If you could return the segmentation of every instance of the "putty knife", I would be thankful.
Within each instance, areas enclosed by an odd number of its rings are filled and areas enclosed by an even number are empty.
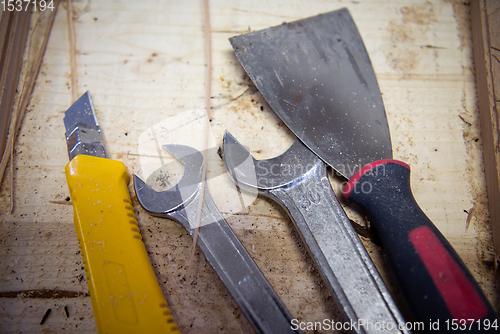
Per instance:
[[[438,322],[441,333],[465,326],[469,330],[494,330],[497,316],[472,276],[455,251],[416,203],[410,188],[410,169],[407,164],[392,159],[392,150],[389,130],[383,102],[374,71],[360,35],[347,9],[342,9],[321,15],[234,37],[230,41],[240,62],[267,102],[289,128],[314,152],[329,165],[350,180],[344,188],[344,195],[365,209],[378,232],[404,293],[417,319],[425,324],[425,329],[430,331],[430,324]]]

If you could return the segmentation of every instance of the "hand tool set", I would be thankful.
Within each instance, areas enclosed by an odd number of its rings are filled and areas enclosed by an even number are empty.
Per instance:
[[[445,323],[464,321],[474,333],[486,331],[482,321],[498,322],[497,315],[461,259],[416,203],[410,188],[410,167],[403,162],[392,159],[392,145],[384,106],[374,71],[361,37],[347,8],[309,18],[234,37],[230,41],[241,64],[269,105],[298,138],[288,150],[279,157],[258,161],[228,132],[223,136],[222,157],[230,177],[241,188],[254,190],[280,204],[291,217],[345,319],[353,324],[378,323],[384,326],[352,326],[351,331],[357,333],[411,333],[400,312],[332,189],[327,174],[327,164],[348,180],[342,194],[364,209],[381,240],[394,272],[416,320],[423,323],[428,332],[430,323],[438,321],[442,324],[438,332],[453,332]],[[65,170],[74,210],[75,227],[85,261],[93,307],[99,332],[174,333],[177,329],[155,277],[142,242],[127,187],[129,176],[122,162],[108,160],[87,92],[67,112],[64,120],[70,161]],[[150,215],[178,220],[193,237],[199,213],[198,245],[250,322],[258,333],[300,333],[290,325],[293,318],[216,207],[207,187],[202,187],[204,156],[196,149],[181,145],[163,145],[186,168],[182,178],[173,188],[157,192],[134,174],[134,187],[140,204]],[[258,175],[258,168],[277,171],[271,175]]]

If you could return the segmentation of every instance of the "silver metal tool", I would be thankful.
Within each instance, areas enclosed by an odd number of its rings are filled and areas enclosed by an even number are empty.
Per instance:
[[[230,41],[240,62],[262,95],[274,111],[300,140],[328,164],[349,179],[360,169],[367,164],[380,159],[392,158],[392,151],[386,114],[375,74],[363,41],[348,10],[344,8],[339,10],[233,37]]]
[[[200,226],[198,234],[198,244],[206,257],[258,333],[301,333],[301,330],[292,330],[291,324],[292,318],[285,306],[268,282],[218,210],[206,187],[205,186]],[[193,237],[195,229],[195,224],[201,193],[203,155],[195,149],[187,146],[179,145],[164,145],[163,147],[184,164],[185,170],[181,180],[171,189],[159,192],[154,190],[141,180],[138,176],[134,175],[134,184],[137,197],[142,207],[152,215],[161,217],[174,219],[182,224]]]
[[[344,311],[346,316],[355,325],[350,328],[356,333],[406,333],[404,320],[386,288],[380,276],[333,192],[327,176],[325,163],[302,143],[298,139],[283,155],[267,160],[254,160],[254,172],[240,164],[247,159],[250,153],[230,134],[226,131],[223,144],[223,159],[232,178],[242,188],[257,188],[260,193],[275,200],[285,208],[298,228],[325,280],[336,296],[338,306]]]

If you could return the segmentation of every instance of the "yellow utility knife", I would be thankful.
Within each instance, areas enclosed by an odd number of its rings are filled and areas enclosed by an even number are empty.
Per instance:
[[[85,92],[65,113],[64,122],[66,130],[66,137],[70,161],[65,168],[66,176],[74,211],[74,222],[77,236],[83,257],[98,333],[180,333],[175,323],[151,266],[137,223],[127,186],[130,177],[123,162],[112,160],[107,158],[100,129],[96,120],[88,92]]]

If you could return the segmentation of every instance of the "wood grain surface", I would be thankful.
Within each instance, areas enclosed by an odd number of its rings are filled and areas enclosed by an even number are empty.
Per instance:
[[[11,116],[13,112],[13,103],[20,74],[23,57],[28,31],[30,24],[31,10],[27,11],[13,12],[6,12],[1,16],[0,27],[0,47],[2,51],[0,58],[0,83],[1,91],[0,118],[0,160],[3,160],[4,150],[11,151],[6,149],[7,136],[9,131],[9,126],[11,122]],[[3,170],[0,167],[0,176]]]
[[[295,138],[268,106],[245,74],[227,40],[231,36],[345,7],[349,9],[364,40],[377,76],[387,112],[395,158],[408,162],[412,168],[412,189],[421,207],[455,248],[498,311],[498,294],[495,282],[496,257],[491,239],[472,55],[469,6],[461,1],[379,1],[283,1],[241,1],[210,1],[211,28],[213,49],[212,112],[211,128],[215,152],[226,129],[251,149],[256,158],[271,158],[286,150]],[[2,333],[95,333],[96,329],[73,221],[73,212],[65,179],[64,167],[68,160],[64,135],[63,115],[71,101],[69,44],[65,4],[60,4],[37,82],[15,146],[14,165],[14,212],[10,214],[8,182],[5,177],[0,189],[0,326]],[[74,1],[78,96],[89,89],[110,157],[124,162],[130,172],[148,178],[154,164],[169,165],[168,153],[157,159],[141,146],[153,127],[178,120],[204,106],[206,67],[203,10],[202,1],[80,1]],[[340,320],[338,311],[291,221],[281,209],[268,200],[258,198],[237,209],[224,205],[235,196],[217,185],[226,175],[221,173],[209,181],[210,190],[229,223],[295,318],[304,321]],[[188,266],[192,239],[180,224],[170,220],[151,217],[141,208],[130,184],[130,189],[141,232],[158,280],[182,333],[253,333],[253,329],[203,255],[198,251],[189,271]],[[381,248],[369,238],[361,237],[402,311],[410,319],[408,310]],[[350,203],[343,203],[350,218],[363,227],[369,226],[366,220]],[[193,131],[174,129],[170,136],[179,142],[193,140]],[[165,173],[164,186],[173,184],[176,172]],[[208,169],[214,171],[223,165],[216,155]],[[53,310],[42,326],[40,321],[49,307]],[[341,180],[332,179],[333,188],[338,191]]]
[[[500,208],[497,204],[500,200],[500,152],[499,148],[500,136],[500,127],[498,117],[498,107],[500,92],[500,5],[498,1],[474,0],[471,4],[471,19],[475,68],[479,110],[481,126],[481,132],[483,143],[483,151],[490,213],[494,244],[497,250],[500,246]]]

